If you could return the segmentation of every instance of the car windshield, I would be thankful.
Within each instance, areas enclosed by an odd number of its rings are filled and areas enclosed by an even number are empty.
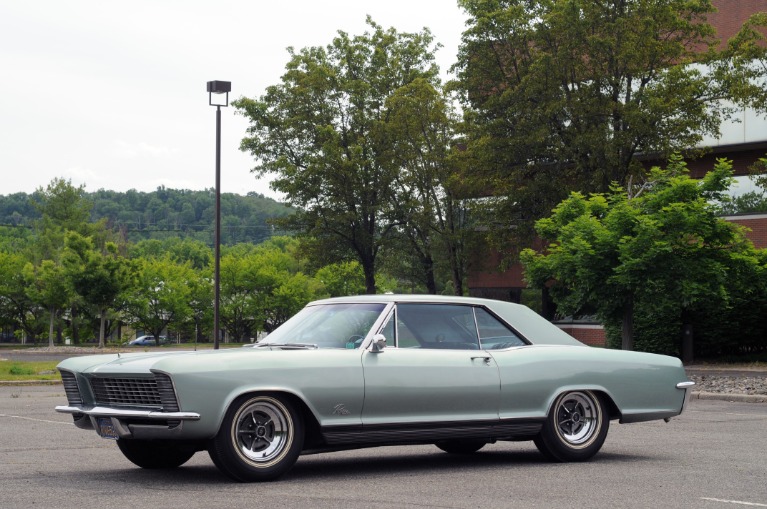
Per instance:
[[[346,303],[342,304],[327,304],[308,306],[279,327],[257,345],[282,345],[309,346],[321,348],[358,348],[384,309],[386,304],[374,303]]]

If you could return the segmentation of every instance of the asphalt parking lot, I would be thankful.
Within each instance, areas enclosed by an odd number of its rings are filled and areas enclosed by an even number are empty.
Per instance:
[[[3,435],[0,450],[0,506],[7,508],[51,507],[68,508],[184,507],[189,508],[234,507],[327,508],[336,507],[395,508],[431,507],[450,508],[650,507],[697,508],[767,507],[767,404],[703,400],[692,401],[686,413],[667,424],[662,421],[624,425],[613,423],[605,446],[593,461],[579,464],[554,464],[545,462],[531,443],[502,443],[491,445],[473,456],[450,456],[431,446],[389,447],[301,457],[294,469],[280,481],[262,484],[236,484],[219,474],[206,453],[198,453],[187,465],[173,471],[147,471],[135,467],[122,457],[114,443],[72,426],[69,415],[54,413],[53,406],[66,403],[61,386],[0,387],[0,423]]]

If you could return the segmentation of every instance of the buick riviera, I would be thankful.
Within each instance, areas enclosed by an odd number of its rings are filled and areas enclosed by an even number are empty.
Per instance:
[[[660,355],[587,347],[526,307],[501,301],[454,297],[382,295],[336,298],[311,303],[262,341],[243,348],[197,351],[136,352],[73,357],[58,364],[68,403],[55,409],[72,415],[76,427],[95,431],[102,437],[113,440],[126,458],[141,468],[178,468],[199,451],[207,451],[216,467],[228,477],[241,482],[272,480],[286,473],[302,454],[389,445],[432,444],[450,454],[470,454],[498,441],[531,441],[549,461],[583,461],[592,458],[602,447],[611,421],[630,423],[671,418],[682,413],[692,385],[678,359]]]

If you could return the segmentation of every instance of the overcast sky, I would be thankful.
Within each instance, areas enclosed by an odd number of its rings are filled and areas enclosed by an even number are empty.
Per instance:
[[[0,196],[44,188],[55,178],[64,178],[90,192],[100,189],[152,191],[162,185],[169,188],[198,190],[215,187],[215,107],[209,106],[205,82],[213,80],[232,81],[231,98],[261,96],[267,86],[278,83],[288,59],[287,47],[327,46],[340,29],[354,36],[366,32],[365,18],[368,13],[381,26],[409,33],[428,27],[443,47],[436,55],[444,76],[454,62],[466,17],[453,0],[295,0],[291,1],[223,0],[204,2],[193,0],[0,0]],[[230,107],[222,110],[222,191],[243,194],[253,191],[276,197],[266,182],[249,172],[255,162],[238,148],[248,122]]]

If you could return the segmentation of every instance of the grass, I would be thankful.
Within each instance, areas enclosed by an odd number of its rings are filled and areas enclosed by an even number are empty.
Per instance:
[[[61,378],[55,368],[59,361],[35,362],[25,362],[4,360],[0,362],[0,381],[14,381],[37,380],[57,380]]]

